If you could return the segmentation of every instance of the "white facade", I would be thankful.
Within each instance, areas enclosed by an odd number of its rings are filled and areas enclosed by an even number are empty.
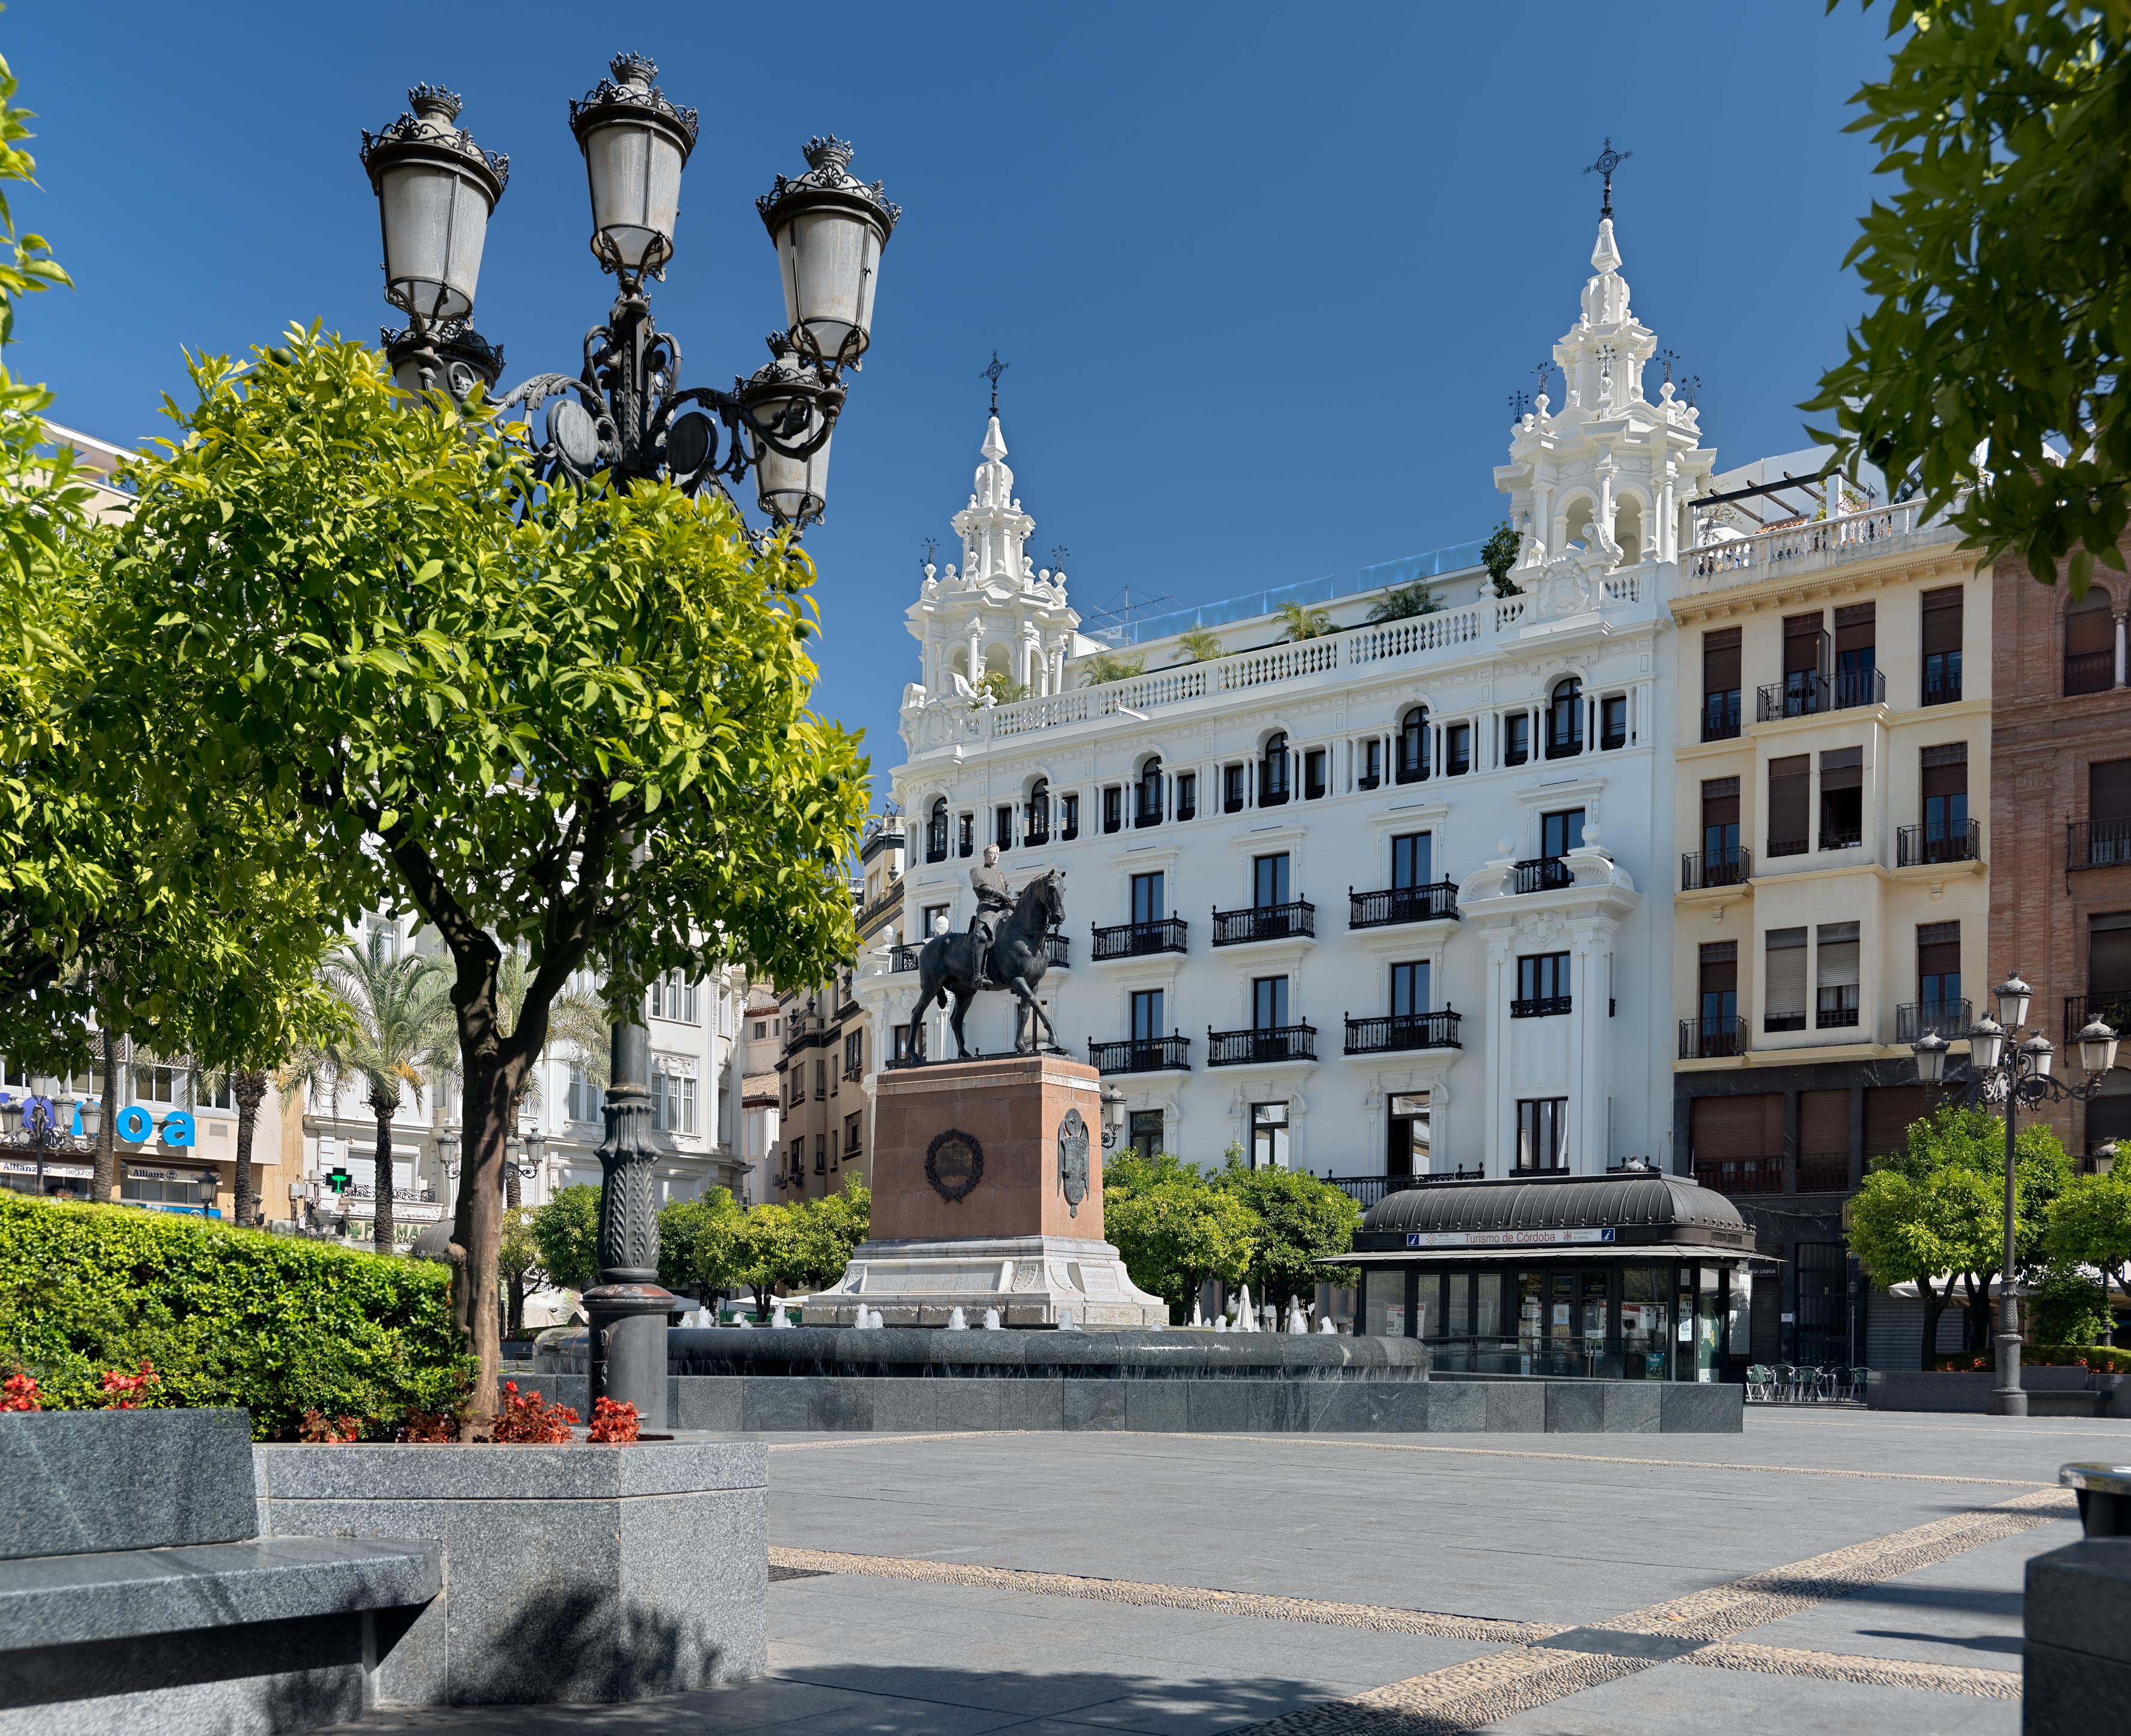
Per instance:
[[[1569,384],[1558,414],[1542,396],[1495,476],[1527,538],[1515,577],[1522,594],[1501,598],[1470,555],[1434,585],[1436,612],[1370,625],[1382,583],[1326,602],[1334,633],[1288,643],[1278,614],[1213,611],[1223,654],[1198,662],[1174,634],[1140,638],[1144,673],[1094,686],[1075,683],[1097,645],[1077,633],[1062,574],[1036,572],[1021,548],[1034,523],[1020,508],[997,418],[989,426],[971,504],[955,519],[965,562],[927,577],[909,616],[922,677],[906,689],[894,795],[913,829],[898,940],[922,941],[934,909],[965,926],[975,853],[994,840],[1015,884],[1054,867],[1065,872],[1071,960],[1041,992],[1064,1044],[1093,1056],[1125,1098],[1133,1137],[1209,1165],[1228,1150],[1337,1175],[1559,1165],[1589,1174],[1636,1155],[1671,1167],[1671,859],[1676,714],[1669,612],[1688,500],[1710,473],[1693,408],[1641,390],[1655,338],[1631,314],[1610,221],[1602,223],[1579,318],[1554,351]],[[917,978],[887,946],[869,955],[859,987],[880,1064],[915,1000]],[[970,1048],[998,1054],[1013,1040],[1008,997],[991,994],[971,1009]],[[1004,704],[970,687],[969,672],[1002,669],[1028,696]],[[936,1017],[926,1052],[947,1057],[953,1044]]]

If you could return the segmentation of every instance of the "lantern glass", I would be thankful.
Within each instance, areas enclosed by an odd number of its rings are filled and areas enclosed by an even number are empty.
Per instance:
[[[2096,1173],[2106,1174],[2112,1171],[2119,1153],[2118,1143],[2113,1140],[2104,1142],[2090,1154]]]
[[[821,446],[802,460],[788,457],[763,442],[757,442],[756,466],[758,499],[762,509],[782,522],[803,525],[820,519],[825,508],[826,477],[831,440],[825,438]]]
[[[2022,1046],[2022,1052],[2026,1056],[2032,1071],[2038,1076],[2046,1078],[2052,1074],[2055,1058],[2054,1047],[2047,1038],[2038,1034]]]
[[[671,129],[647,117],[625,112],[584,131],[581,143],[587,169],[594,227],[591,249],[608,268],[635,275],[659,270],[671,256],[678,217],[679,189],[686,152]]]
[[[2105,1075],[2114,1068],[2118,1046],[2118,1036],[2114,1030],[2097,1018],[2081,1029],[2078,1035],[2081,1067],[2088,1074]]]
[[[1969,1034],[1971,1061],[1979,1070],[1988,1072],[1999,1066],[2005,1038],[2004,1029],[1987,1016],[1977,1024]]]
[[[1943,1079],[1947,1046],[1944,1039],[1933,1031],[1912,1044],[1917,1063],[1919,1082],[1927,1086],[1936,1086]]]
[[[0,1100],[0,1126],[8,1135],[12,1136],[21,1131],[24,1105],[18,1100],[9,1097]]]
[[[2029,987],[2015,972],[1995,990],[1998,1022],[2008,1032],[2017,1031],[2027,1023],[2032,992]]]
[[[101,1131],[103,1111],[102,1102],[94,1099],[84,1099],[80,1106],[80,1114],[84,1137],[93,1141],[98,1137]]]
[[[868,348],[884,236],[879,226],[860,207],[836,202],[793,212],[774,235],[788,328],[796,339],[802,329],[812,348],[829,360],[855,360]]]
[[[377,179],[389,299],[424,321],[466,318],[472,309],[493,198],[487,187],[443,153],[423,153],[384,168]]]
[[[537,1167],[544,1161],[546,1139],[544,1135],[537,1131],[527,1134],[524,1143],[526,1156],[531,1164]]]

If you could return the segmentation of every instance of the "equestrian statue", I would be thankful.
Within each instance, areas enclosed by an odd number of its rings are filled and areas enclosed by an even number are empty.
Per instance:
[[[922,1021],[927,1011],[954,997],[949,1021],[960,1059],[970,1059],[964,1033],[964,1018],[971,1000],[982,990],[1011,991],[1018,1001],[1015,1053],[1035,1054],[1037,1026],[1056,1048],[1056,1033],[1034,994],[1049,964],[1049,935],[1064,922],[1061,873],[1054,869],[1033,878],[1015,897],[998,864],[998,848],[987,845],[979,866],[970,872],[978,906],[968,932],[937,934],[925,941],[918,959],[919,996],[911,1019],[914,1040],[921,1043]]]

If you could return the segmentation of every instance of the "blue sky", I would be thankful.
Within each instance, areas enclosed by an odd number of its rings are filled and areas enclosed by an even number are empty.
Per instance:
[[[782,321],[771,251],[751,203],[816,132],[843,135],[905,212],[884,259],[874,347],[836,435],[828,521],[807,538],[824,576],[821,710],[865,729],[881,771],[900,760],[895,710],[916,654],[902,624],[925,537],[943,539],[978,460],[992,350],[1006,360],[1002,415],[1040,564],[1059,543],[1084,614],[1129,590],[1194,604],[1479,538],[1495,524],[1509,403],[1573,317],[1596,225],[1598,177],[1581,174],[1607,135],[1633,154],[1616,183],[1616,225],[1638,313],[1700,378],[1704,428],[1726,466],[1804,444],[1797,404],[1841,349],[1860,296],[1839,265],[1873,191],[1870,143],[1843,132],[1850,93],[1884,65],[1884,12],[1825,14],[1819,0],[1669,4],[874,6],[639,6],[615,23],[582,6],[263,6],[13,0],[0,36],[36,122],[42,190],[20,197],[17,221],[44,232],[79,285],[25,309],[12,364],[57,391],[56,418],[122,442],[155,433],[160,395],[184,390],[181,350],[240,351],[300,320],[371,336],[382,318],[375,207],[355,155],[358,129],[393,118],[417,79],[458,89],[474,136],[512,157],[512,180],[491,230],[476,323],[507,352],[506,381],[575,361],[611,293],[587,251],[584,178],[564,115],[621,48],[652,55],[670,96],[704,110],[704,134],[687,170],[677,256],[654,304],[683,343],[687,382],[723,384],[764,360],[761,335]]]

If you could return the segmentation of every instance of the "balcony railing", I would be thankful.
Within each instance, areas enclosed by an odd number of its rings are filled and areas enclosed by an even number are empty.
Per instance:
[[[1965,999],[1943,999],[1913,1003],[1900,1003],[1896,1009],[1896,1041],[1902,1045],[1911,1045],[1927,1034],[1934,1034],[1948,1042],[1966,1038],[1972,1024],[1971,1003]]]
[[[1440,882],[1362,892],[1350,892],[1350,930],[1415,922],[1458,919],[1457,884],[1447,878]]]
[[[1957,702],[1962,698],[1963,685],[1959,658],[1956,654],[1950,668],[1937,671],[1927,666],[1921,687],[1921,701],[1926,706]]]
[[[2131,819],[2100,819],[2066,824],[2066,869],[2071,871],[2120,865],[2131,865]]]
[[[2070,1051],[2076,1043],[2078,1031],[2095,1017],[2128,1037],[2131,1037],[2131,992],[2120,992],[2086,995],[2065,997],[2063,1043],[2065,1051]]]
[[[1787,575],[1825,568],[1873,552],[1884,543],[1918,533],[1922,525],[1922,501],[1911,500],[1717,543],[1682,554],[1690,588],[1698,592],[1730,584],[1746,583],[1780,572]],[[1942,529],[1944,539],[1951,540],[1955,532]]]
[[[1746,1053],[1749,1040],[1747,1022],[1742,1018],[1722,1020],[1681,1020],[1678,1029],[1678,1058],[1683,1059],[1736,1057]]]
[[[1567,887],[1573,885],[1573,874],[1560,856],[1544,856],[1517,861],[1513,868],[1514,892],[1522,894]]]
[[[1091,1040],[1089,1046],[1089,1060],[1101,1075],[1189,1069],[1189,1037],[1174,1036],[1099,1043]]]
[[[920,946],[914,945],[897,945],[890,949],[889,970],[892,974],[913,971],[917,968]]]
[[[1070,968],[1070,938],[1062,933],[1054,932],[1047,936],[1048,959],[1049,966],[1053,968]]]
[[[1698,1159],[1693,1165],[1696,1180],[1702,1185],[1727,1194],[1778,1193],[1784,1192],[1784,1160],[1779,1156],[1707,1161]]]
[[[1980,861],[1980,822],[1975,819],[1953,824],[1942,823],[1901,827],[1897,831],[1897,865],[1903,868]]]
[[[1314,937],[1315,905],[1307,901],[1297,900],[1279,904],[1255,906],[1227,911],[1214,910],[1213,943],[1216,946],[1301,937]]]
[[[1447,1009],[1439,1012],[1345,1018],[1345,1054],[1351,1055],[1461,1047],[1460,1027],[1462,1016]]]
[[[1485,1179],[1484,1166],[1477,1166],[1470,1169],[1460,1169],[1408,1175],[1325,1176],[1324,1181],[1349,1195],[1366,1211],[1386,1196],[1440,1183]]]
[[[1683,892],[1744,884],[1751,878],[1751,852],[1741,846],[1717,852],[1697,852],[1683,854],[1681,860],[1681,887]]]
[[[1807,1016],[1802,1009],[1795,1011],[1770,1011],[1765,1013],[1763,1025],[1764,1033],[1786,1033],[1803,1031],[1807,1027]]]
[[[2109,691],[2114,686],[2114,653],[2112,648],[2090,653],[2068,653],[2063,658],[2063,692],[2066,697]]]
[[[1796,1191],[1799,1193],[1846,1193],[1850,1185],[1850,1158],[1847,1151],[1801,1153],[1796,1161]]]
[[[1705,694],[1701,738],[1705,742],[1738,738],[1741,729],[1741,690],[1733,689]]]
[[[1862,844],[1861,825],[1849,823],[1823,824],[1819,839],[1819,849],[1823,851],[1860,848]]]
[[[1208,1065],[1259,1064],[1315,1060],[1315,1027],[1305,1022],[1285,1026],[1219,1032],[1209,1029]]]
[[[1810,849],[1810,839],[1807,837],[1780,838],[1771,836],[1768,840],[1765,854],[1770,858],[1806,854]]]
[[[1853,1028],[1860,1024],[1858,991],[1855,986],[1844,985],[1817,989],[1816,1026],[1819,1029]]]
[[[1513,999],[1511,1004],[1511,1016],[1514,1019],[1533,1018],[1568,1015],[1572,1010],[1572,996],[1561,995],[1528,999]]]
[[[1099,962],[1163,953],[1185,954],[1187,923],[1184,918],[1171,917],[1092,929],[1091,958]]]
[[[1824,674],[1816,672],[1796,672],[1782,681],[1761,686],[1758,691],[1758,720],[1762,722],[1818,714],[1885,702],[1886,681],[1884,672],[1875,668]]]

